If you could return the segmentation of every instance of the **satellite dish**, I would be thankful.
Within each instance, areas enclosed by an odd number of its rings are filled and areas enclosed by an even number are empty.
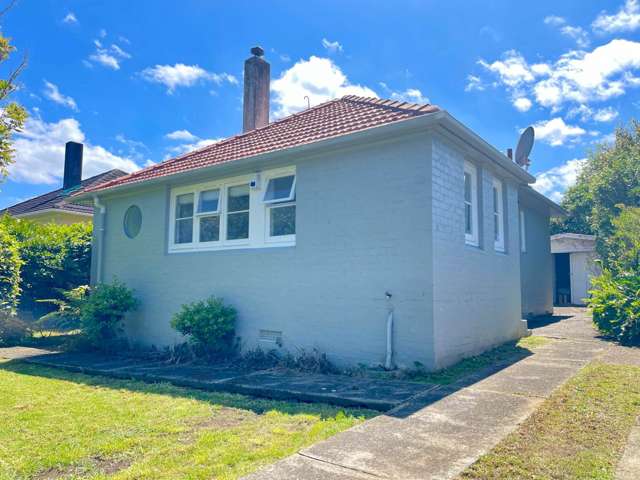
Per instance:
[[[515,160],[518,165],[525,167],[529,165],[529,156],[532,150],[535,136],[533,127],[529,125],[522,133],[519,139],[516,150],[515,156]]]

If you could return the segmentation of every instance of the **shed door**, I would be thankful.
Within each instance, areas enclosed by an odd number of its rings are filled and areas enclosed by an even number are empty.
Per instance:
[[[590,283],[589,277],[588,262],[588,254],[580,252],[581,253],[571,253],[570,258],[571,286],[571,298],[572,304],[579,305],[585,305],[584,299],[588,296],[589,285]]]

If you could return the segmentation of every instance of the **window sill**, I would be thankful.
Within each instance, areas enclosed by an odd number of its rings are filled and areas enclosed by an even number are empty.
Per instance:
[[[239,243],[228,245],[213,245],[182,247],[169,246],[168,254],[192,253],[197,252],[227,251],[236,250],[253,250],[268,249],[280,247],[291,247],[296,245],[295,240],[291,241],[270,242],[259,245],[252,245],[249,243]]]

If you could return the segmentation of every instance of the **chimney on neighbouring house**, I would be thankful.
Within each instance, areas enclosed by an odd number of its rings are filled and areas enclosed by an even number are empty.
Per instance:
[[[250,49],[253,56],[246,60],[244,66],[244,92],[243,115],[243,132],[247,132],[267,125],[269,121],[270,74],[270,64],[263,59],[264,51],[261,47],[257,46]]]
[[[508,148],[507,151],[507,157],[512,160],[513,160],[513,150],[510,148]]]
[[[83,144],[71,141],[66,143],[65,150],[65,161],[64,170],[63,189],[66,190],[79,186],[81,182],[83,158]]]

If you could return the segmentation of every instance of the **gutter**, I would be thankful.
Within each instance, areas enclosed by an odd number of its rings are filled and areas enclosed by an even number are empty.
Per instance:
[[[101,283],[102,279],[103,251],[104,247],[105,229],[106,206],[101,203],[97,195],[93,195],[94,206],[97,211],[99,220],[99,227],[97,232],[94,232],[96,242],[97,250],[95,247],[93,254],[96,255],[96,260],[95,278],[91,278],[91,284],[94,285]]]
[[[192,177],[194,180],[211,173],[222,173],[229,171],[260,167],[265,163],[274,162],[278,160],[284,162],[290,157],[298,159],[302,156],[314,154],[321,150],[334,149],[354,143],[394,136],[398,134],[417,132],[441,124],[453,134],[487,157],[497,165],[516,177],[524,183],[535,183],[535,178],[454,118],[447,112],[442,110],[437,112],[431,113],[400,121],[314,142],[279,150],[219,163],[212,165],[145,180],[109,187],[103,189],[75,194],[68,201],[76,203],[89,199],[98,192],[102,195],[115,194],[142,187],[148,187],[186,181]]]

